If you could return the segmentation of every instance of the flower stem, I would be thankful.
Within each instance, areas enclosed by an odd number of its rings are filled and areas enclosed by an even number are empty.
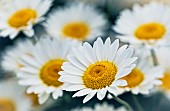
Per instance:
[[[119,103],[125,106],[125,108],[126,106],[128,110],[126,111],[133,111],[133,110],[129,104],[125,101],[117,97],[113,94],[110,93],[111,95],[114,99],[115,100]]]
[[[140,103],[139,102],[138,98],[134,95],[132,93],[132,96],[133,100],[136,105],[138,111],[143,111],[143,109]]]
[[[158,61],[154,50],[152,47],[150,50],[151,51],[151,55],[153,60],[153,63],[155,66],[158,65]]]

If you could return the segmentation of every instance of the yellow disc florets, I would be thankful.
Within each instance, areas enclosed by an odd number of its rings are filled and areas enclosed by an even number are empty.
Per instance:
[[[98,62],[89,66],[85,72],[82,79],[83,79],[83,80],[85,87],[93,89],[101,89],[111,85],[115,79],[115,76],[117,72],[117,68],[116,65],[110,62],[106,61],[100,61],[102,62]]]
[[[49,86],[58,87],[62,85],[63,83],[58,81],[58,80],[60,76],[58,73],[60,71],[62,71],[61,67],[64,61],[65,60],[59,59],[55,59],[57,60],[52,60],[46,63],[41,69],[39,74],[40,78],[43,82],[45,85]]]

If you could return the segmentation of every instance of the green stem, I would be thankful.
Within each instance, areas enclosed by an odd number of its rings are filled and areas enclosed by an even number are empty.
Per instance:
[[[134,95],[132,93],[132,97],[134,102],[136,106],[138,111],[143,111],[143,109],[141,105],[138,100],[138,98]]]
[[[113,94],[110,93],[114,99],[115,100],[119,103],[125,106],[125,108],[126,106],[128,110],[126,111],[133,111],[133,110],[129,104],[125,101],[117,97]]]
[[[154,50],[152,47],[150,50],[151,51],[151,55],[153,60],[153,63],[155,66],[158,65],[158,61]]]

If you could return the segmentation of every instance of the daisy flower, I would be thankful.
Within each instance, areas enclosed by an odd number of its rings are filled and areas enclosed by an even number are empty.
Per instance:
[[[165,93],[165,94],[170,100],[170,61],[169,59],[170,55],[170,51],[169,53],[170,48],[168,47],[160,47],[155,50],[159,64],[164,68],[164,74],[162,78],[159,79],[162,81],[162,84],[158,89]]]
[[[31,102],[24,96],[24,92],[23,88],[19,87],[16,82],[12,81],[1,81],[0,86],[0,111],[30,111],[31,109]]]
[[[73,4],[70,6],[63,9],[59,9],[52,13],[46,23],[44,24],[46,28],[47,33],[52,37],[70,38],[74,39],[83,40],[81,41],[88,40],[92,40],[96,38],[98,36],[100,36],[104,34],[104,29],[106,24],[106,20],[102,13],[97,11],[95,8],[89,5],[81,4],[82,3],[78,4],[77,2],[77,4]],[[69,14],[69,18],[68,16]]]
[[[22,59],[23,64],[24,62],[24,67],[21,68],[19,73],[17,74],[19,78],[19,83],[20,85],[29,86],[28,90],[27,88],[27,93],[33,93],[38,94],[39,99],[39,103],[42,104],[49,98],[50,94],[52,94],[52,97],[55,99],[63,95],[62,87],[64,86],[64,83],[63,83],[57,80],[61,76],[57,73],[62,70],[61,67],[63,63],[63,62],[67,61],[67,56],[69,52],[70,54],[71,49],[74,47],[80,46],[81,44],[80,42],[73,40],[67,39],[63,41],[60,41],[57,39],[44,38],[46,39],[42,39],[38,42],[37,43],[33,49],[32,54],[30,54],[34,57],[30,57],[29,55],[25,55]]]
[[[12,0],[8,2],[0,12],[1,17],[0,18],[0,24],[1,22],[0,30],[1,30],[0,34],[2,37],[6,37],[8,36],[12,39],[14,39],[21,31],[26,35],[30,37],[32,37],[34,34],[33,26],[38,23],[45,19],[43,17],[49,9],[51,5],[52,1],[53,0]]]
[[[117,37],[120,38],[122,41],[131,43],[132,44],[141,44],[143,43],[151,45],[152,44],[160,45],[166,41],[169,40],[170,30],[170,17],[169,13],[170,9],[169,7],[162,4],[160,3],[152,2],[143,6],[139,6],[138,4],[135,4],[132,11],[127,9],[122,12],[121,13],[119,18],[117,21],[115,26],[113,26],[113,28],[117,33],[121,34],[121,35]]]
[[[128,110],[124,107],[120,107],[116,109],[114,108],[115,107],[106,103],[102,103],[104,104],[96,104],[93,111],[126,111]]]
[[[116,90],[120,91],[116,94],[119,95],[127,91],[131,91],[134,94],[149,94],[151,90],[152,89],[156,86],[160,85],[161,84],[163,83],[158,79],[162,77],[163,77],[163,69],[159,66],[150,66],[152,65],[148,64],[149,58],[143,57],[137,65],[132,71],[131,73],[126,76],[120,79],[125,79],[127,81],[128,85],[126,86],[120,87]]]
[[[115,107],[106,103],[102,103],[104,104],[96,104],[94,107],[94,109],[89,107],[79,108],[71,110],[72,111],[126,111],[128,110],[124,107],[120,107],[116,109],[114,108]]]
[[[27,39],[21,39],[17,41],[14,45],[15,46],[11,46],[7,47],[7,49],[2,54],[1,66],[4,71],[11,72],[17,72],[22,66],[23,68],[23,64],[20,62],[23,55],[27,55],[31,56],[31,52],[33,47],[33,44],[31,40]]]
[[[59,81],[63,82],[66,84],[64,88],[64,90],[69,91],[78,91],[72,96],[74,97],[78,97],[86,95],[88,95],[84,98],[83,103],[84,103],[88,101],[97,93],[97,99],[102,100],[105,96],[107,92],[108,91],[113,94],[117,93],[116,92],[116,87],[123,86],[127,85],[127,84],[126,80],[120,79],[130,73],[131,71],[135,66],[136,65],[132,63],[138,58],[135,57],[131,58],[131,57],[133,53],[133,49],[129,48],[125,45],[118,49],[119,45],[119,40],[117,40],[113,43],[112,44],[110,38],[107,38],[107,39],[104,44],[102,40],[103,39],[99,38],[94,42],[93,48],[89,43],[86,42],[80,47],[74,50],[73,49],[73,54],[68,56],[68,62],[65,62],[62,67],[63,71],[58,72],[61,76],[60,75]]]

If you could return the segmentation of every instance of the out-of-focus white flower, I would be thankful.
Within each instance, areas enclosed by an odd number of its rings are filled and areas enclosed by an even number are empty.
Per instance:
[[[93,111],[126,111],[128,110],[124,107],[114,108],[115,107],[106,103],[102,103],[104,104],[96,104]]]
[[[28,39],[21,39],[17,41],[14,45],[15,46],[10,46],[6,48],[8,49],[4,50],[6,51],[2,53],[2,57],[1,64],[3,70],[9,72],[15,72],[15,73],[23,67],[23,63],[21,61],[20,63],[22,56],[27,55],[31,56],[33,45],[32,41]]]
[[[55,12],[51,14],[45,25],[46,29],[46,30],[51,37],[58,38],[58,37],[63,38],[70,38],[84,41],[87,40],[92,40],[96,38],[98,36],[102,36],[104,33],[104,29],[106,28],[106,24],[107,22],[103,14],[97,10],[93,7],[89,5],[75,3],[68,7],[66,7],[63,9],[59,9],[55,11]],[[68,16],[69,14],[69,18]]]
[[[162,84],[158,89],[166,94],[166,95],[170,100],[170,61],[169,56],[170,58],[170,51],[169,53],[170,47],[160,47],[155,50],[157,56],[158,62],[164,69],[164,76],[161,78],[160,79],[162,82]]]
[[[170,33],[170,15],[168,14],[170,11],[170,7],[164,5],[159,3],[153,2],[150,3],[143,6],[136,4],[133,6],[133,10],[123,10],[125,11],[121,12],[120,17],[117,21],[115,26],[113,26],[113,28],[114,30],[123,35],[118,36],[122,41],[131,43],[132,44],[140,44],[144,43],[148,45],[154,45],[152,44],[160,45],[164,45],[164,43],[170,39],[169,37]]]
[[[5,4],[4,7],[1,8],[0,13],[1,17],[0,22],[0,30],[1,30],[0,34],[2,37],[6,37],[8,36],[12,39],[14,39],[21,31],[26,35],[30,37],[32,37],[34,34],[33,26],[38,23],[45,19],[43,17],[49,9],[51,5],[52,1],[53,0],[12,0]]]
[[[86,95],[88,95],[84,98],[83,103],[84,103],[90,100],[96,93],[98,99],[101,100],[104,98],[108,90],[111,94],[115,94],[117,90],[115,90],[117,87],[122,86],[126,86],[127,82],[121,78],[125,76],[131,72],[131,71],[135,66],[136,65],[132,63],[138,58],[134,57],[131,57],[133,53],[133,49],[129,48],[125,45],[118,49],[119,45],[119,40],[117,40],[113,43],[112,44],[109,37],[103,44],[102,38],[98,38],[94,43],[93,47],[88,43],[87,42],[83,44],[83,46],[76,48],[78,49],[73,50],[73,54],[69,55],[68,58],[68,62],[65,62],[62,67],[63,71],[58,72],[61,76],[59,79],[59,81],[63,82],[67,85],[63,88],[67,91],[78,91],[72,96],[74,97],[78,97]]]
[[[31,109],[31,103],[28,98],[27,99],[24,95],[24,89],[17,85],[18,84],[14,81],[1,81],[0,84],[0,111],[30,111]]]
[[[126,111],[128,110],[124,107],[114,108],[115,107],[106,103],[102,103],[104,104],[97,104],[93,107],[95,108],[86,107],[82,108],[77,108],[70,111]]]
[[[125,79],[127,81],[128,85],[126,86],[120,87],[117,89],[118,91],[117,95],[119,95],[125,92],[130,91],[134,94],[145,94],[145,95],[150,93],[151,90],[156,86],[158,86],[162,84],[162,82],[158,79],[162,77],[163,77],[163,68],[160,66],[153,66],[148,63],[149,59],[150,58],[143,57],[139,58],[140,61],[139,62],[135,68],[134,68],[130,74],[120,79]]]
[[[32,54],[31,52],[32,57],[28,56],[30,55],[25,55],[22,59],[23,64],[24,62],[24,67],[21,68],[19,74],[18,72],[19,82],[20,85],[29,86],[28,90],[27,88],[27,93],[33,93],[38,94],[39,99],[39,103],[42,104],[49,98],[50,94],[52,94],[52,97],[55,99],[62,96],[63,94],[62,88],[64,85],[65,84],[57,80],[61,76],[57,73],[62,70],[61,67],[63,63],[63,62],[67,61],[67,56],[70,52],[72,48],[76,47],[81,45],[81,43],[77,41],[73,40],[67,39],[63,41],[56,39],[44,38],[46,39],[42,39],[38,42],[37,43],[33,49]]]

